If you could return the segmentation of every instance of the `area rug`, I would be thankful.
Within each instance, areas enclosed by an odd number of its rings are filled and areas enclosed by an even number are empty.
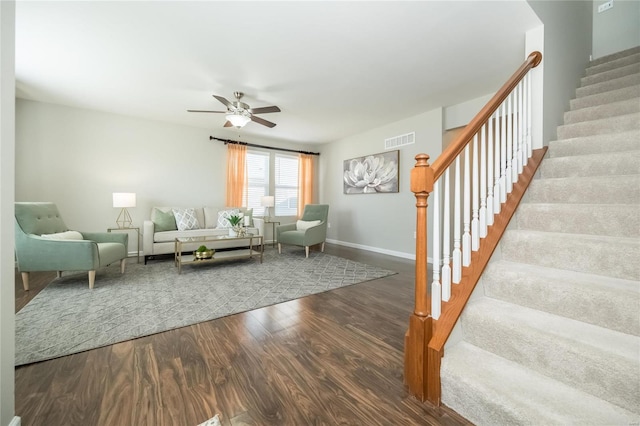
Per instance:
[[[265,250],[263,263],[249,259],[198,265],[184,265],[180,275],[171,259],[151,261],[148,265],[129,263],[125,274],[120,274],[118,264],[98,270],[94,290],[89,290],[87,273],[75,273],[56,278],[16,315],[16,366],[58,357],[270,305],[390,275],[395,272],[319,252],[311,252],[307,259],[303,250],[293,248],[279,256],[275,249]]]

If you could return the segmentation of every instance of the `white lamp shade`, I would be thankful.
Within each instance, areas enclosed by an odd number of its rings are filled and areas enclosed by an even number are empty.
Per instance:
[[[273,196],[262,196],[261,199],[261,205],[265,207],[273,207],[275,204],[275,197]]]
[[[238,127],[242,127],[252,120],[248,116],[237,114],[227,114],[225,117],[233,126]]]
[[[113,193],[113,208],[121,208],[136,207],[136,193]]]

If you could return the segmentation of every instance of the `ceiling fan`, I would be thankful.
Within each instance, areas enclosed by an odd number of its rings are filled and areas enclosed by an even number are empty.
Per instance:
[[[227,119],[223,127],[232,127],[234,126],[240,128],[247,124],[250,121],[272,128],[276,126],[276,124],[259,117],[255,116],[255,114],[271,113],[281,111],[279,107],[275,106],[252,108],[247,104],[240,101],[244,94],[245,93],[237,91],[233,93],[237,101],[229,102],[226,98],[216,95],[212,95],[215,98],[227,107],[227,111],[188,110],[188,112],[217,113],[221,113],[226,114],[225,118]]]

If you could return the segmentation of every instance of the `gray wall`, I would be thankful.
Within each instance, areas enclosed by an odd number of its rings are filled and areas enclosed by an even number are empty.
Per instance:
[[[226,146],[221,142],[208,140],[215,131],[51,104],[16,99],[16,201],[53,201],[57,204],[66,223],[71,229],[100,231],[114,226],[119,210],[112,207],[112,192],[136,192],[137,206],[129,210],[135,226],[141,226],[143,220],[148,219],[153,206],[225,206],[226,193]],[[249,142],[291,148],[301,147],[250,138]]]
[[[14,376],[15,326],[14,322],[15,302],[14,270],[14,157],[15,141],[14,137],[15,57],[15,2],[1,1],[0,6],[0,195],[0,262],[0,425],[9,425],[14,419]]]
[[[614,53],[640,45],[640,1],[636,0],[614,0],[614,7],[598,14],[598,6],[606,2],[603,0],[595,0],[593,4],[593,57],[594,59]]]
[[[556,139],[556,130],[558,125],[562,124],[564,112],[569,110],[569,101],[575,97],[575,90],[578,86],[588,63],[591,52],[592,36],[592,1],[538,1],[528,0],[529,4],[544,24],[544,77],[543,106],[544,110],[543,127],[543,141],[545,145],[549,142]]]
[[[415,242],[413,235],[416,225],[415,197],[410,190],[410,173],[415,163],[414,157],[419,153],[426,153],[434,159],[441,153],[442,133],[442,108],[433,110],[322,146],[319,164],[319,179],[321,183],[320,201],[330,204],[328,237],[330,241],[353,247],[358,247],[408,258],[415,257]],[[399,174],[400,193],[368,194],[353,194],[347,195],[343,193],[343,161],[352,158],[384,152],[384,139],[415,131],[416,144],[400,147]]]

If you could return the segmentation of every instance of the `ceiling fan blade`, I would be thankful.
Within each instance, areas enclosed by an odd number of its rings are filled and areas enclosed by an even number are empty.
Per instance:
[[[227,113],[227,111],[218,111],[200,110],[186,110],[189,112],[209,113]]]
[[[234,106],[225,98],[217,95],[213,95],[214,99],[215,98],[230,109]]]
[[[233,125],[230,121],[226,121],[223,127],[233,127]]]
[[[272,128],[276,126],[276,124],[261,118],[252,115],[251,117],[250,117],[252,121],[265,126]]]
[[[281,112],[280,108],[276,106],[267,106],[269,107],[265,107],[253,108],[249,110],[252,114],[261,114],[266,113]]]

